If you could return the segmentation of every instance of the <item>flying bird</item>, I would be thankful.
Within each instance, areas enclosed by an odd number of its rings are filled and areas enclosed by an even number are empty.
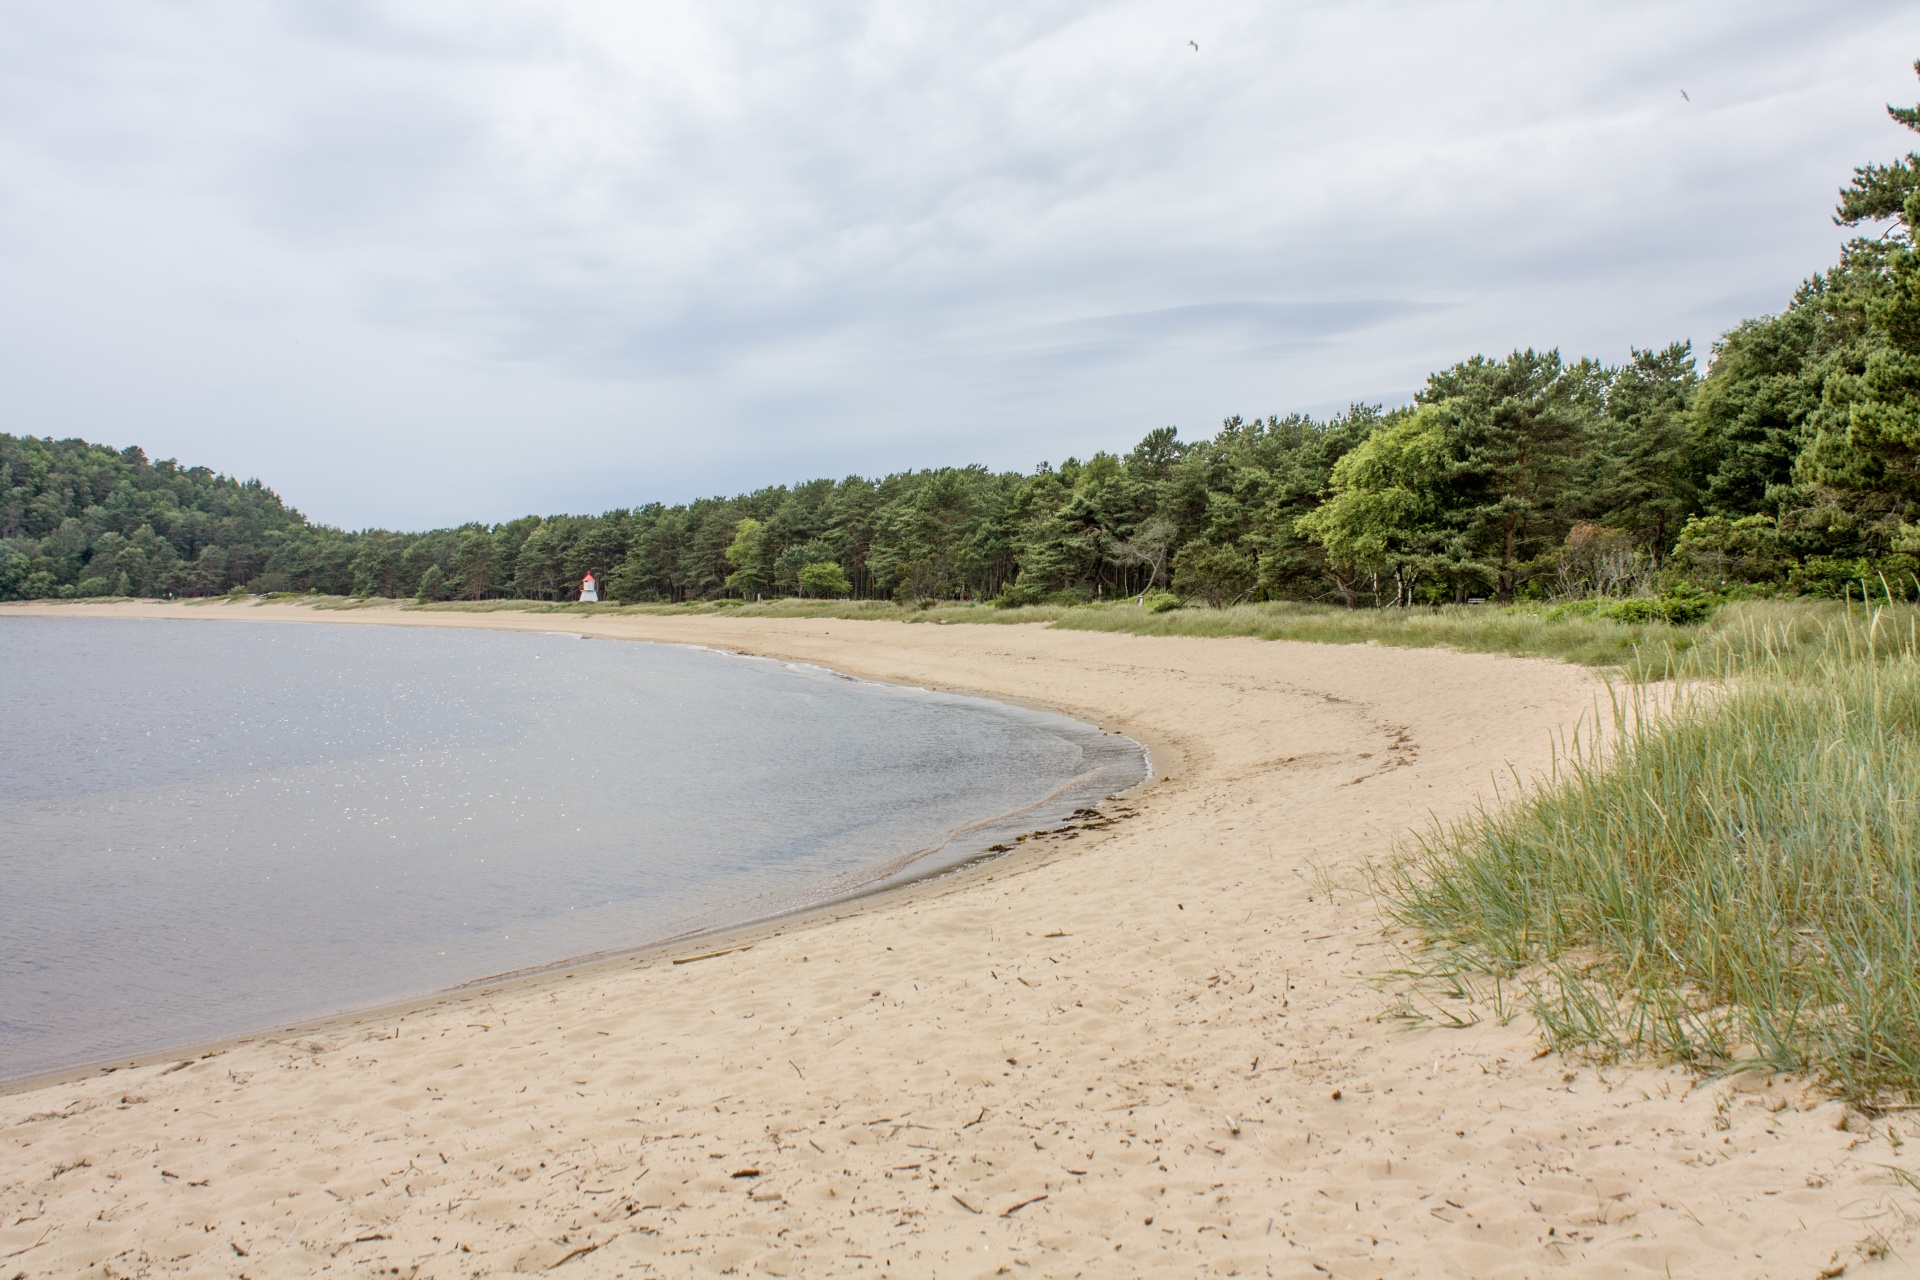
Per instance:
[[[1690,97],[1684,89],[1680,91],[1683,99],[1689,102],[1691,101]]]
[[[1197,43],[1191,40],[1188,42],[1195,52],[1199,52],[1199,47]]]

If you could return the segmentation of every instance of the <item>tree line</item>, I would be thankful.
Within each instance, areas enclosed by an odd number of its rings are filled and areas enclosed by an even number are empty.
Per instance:
[[[410,533],[315,525],[262,485],[87,442],[0,434],[0,599],[292,591],[441,600],[568,599],[589,570],[620,603],[796,595],[900,599],[1092,600],[1164,591],[1191,601],[1320,600],[1359,606],[1576,595],[1644,595],[1675,583],[1834,595],[1863,580],[1902,596],[1920,591],[1920,252],[1920,153],[1893,162],[1860,166],[1840,195],[1835,222],[1861,230],[1830,269],[1805,281],[1780,313],[1743,322],[1715,343],[1704,376],[1688,343],[1636,351],[1620,366],[1533,350],[1469,359],[1430,376],[1409,405],[1225,422],[1210,438],[1188,441],[1161,427],[1128,450],[1007,473],[974,466],[816,480],[728,497]],[[1895,121],[1920,132],[1920,108],[1888,108]]]

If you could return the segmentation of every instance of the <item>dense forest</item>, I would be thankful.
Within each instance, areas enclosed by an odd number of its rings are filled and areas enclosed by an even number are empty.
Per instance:
[[[1897,596],[1920,593],[1920,291],[1920,153],[1860,167],[1841,193],[1835,222],[1861,229],[1832,268],[1804,282],[1781,313],[1744,322],[1717,341],[1703,377],[1688,343],[1640,351],[1618,367],[1531,350],[1471,359],[1431,375],[1412,403],[1389,410],[1360,404],[1335,417],[1229,418],[1210,439],[1183,441],[1172,427],[1152,431],[1129,451],[1001,474],[976,466],[813,481],[726,498],[409,533],[338,530],[310,522],[262,485],[90,443],[0,434],[0,599],[295,591],[435,599],[566,599],[590,570],[621,603],[790,594],[916,599],[1080,600],[1157,592],[1214,604],[1247,599],[1325,600],[1355,606],[1654,593],[1688,582],[1699,588],[1837,594],[1864,579]],[[1895,120],[1920,133],[1920,109],[1888,108]]]

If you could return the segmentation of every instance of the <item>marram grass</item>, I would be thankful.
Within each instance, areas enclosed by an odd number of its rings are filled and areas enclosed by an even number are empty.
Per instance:
[[[1631,694],[1617,710],[1613,745],[1570,744],[1551,780],[1505,805],[1433,833],[1385,873],[1381,888],[1392,918],[1425,940],[1415,969],[1430,994],[1435,984],[1529,1005],[1552,1045],[1604,1055],[1649,1051],[1711,1070],[1738,1067],[1788,1070],[1817,1078],[1862,1106],[1920,1096],[1920,628],[1914,609],[1744,607],[1686,656],[1696,675],[1664,713]]]

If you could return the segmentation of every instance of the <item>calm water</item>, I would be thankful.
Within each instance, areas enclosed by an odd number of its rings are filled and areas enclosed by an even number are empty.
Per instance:
[[[968,859],[992,842],[1139,782],[1146,768],[1137,744],[1061,717],[977,700],[852,680],[821,670],[691,648],[542,635],[390,627],[0,617],[0,1079],[281,1024],[802,906],[894,875],[917,874]]]

